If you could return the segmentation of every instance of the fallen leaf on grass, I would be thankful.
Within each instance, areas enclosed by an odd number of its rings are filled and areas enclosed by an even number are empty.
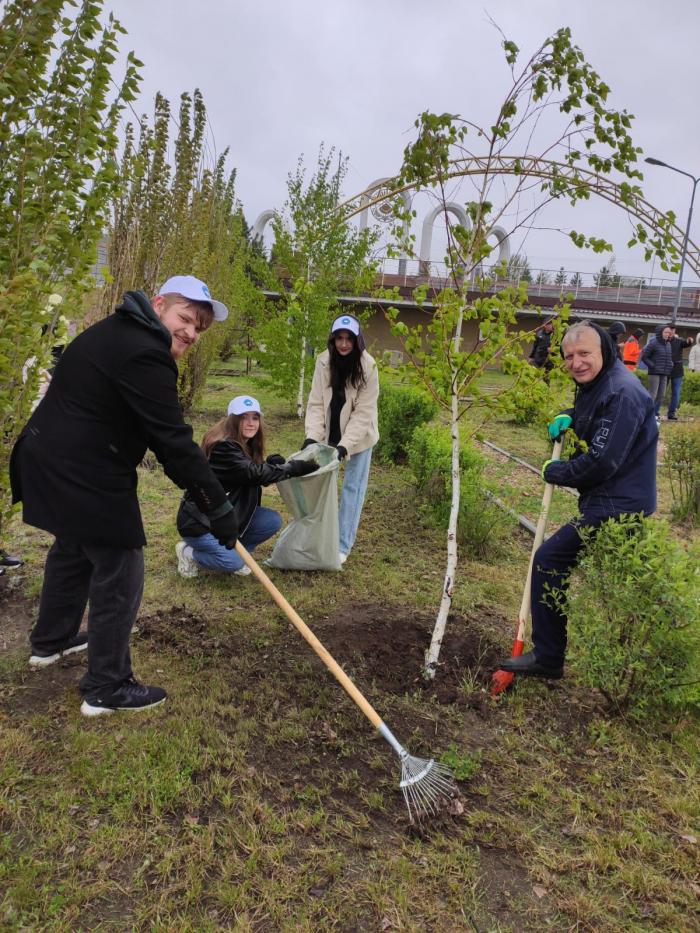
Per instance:
[[[684,840],[688,842],[689,844],[693,845],[697,844],[697,837],[693,835],[689,834],[685,834],[679,833],[679,837]]]
[[[550,892],[545,887],[538,885],[533,885],[533,893],[540,899],[547,895]]]

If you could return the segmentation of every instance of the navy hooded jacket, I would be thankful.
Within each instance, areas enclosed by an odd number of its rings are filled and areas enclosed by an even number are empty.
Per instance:
[[[591,383],[577,385],[572,427],[578,438],[586,444],[587,449],[576,451],[569,460],[554,461],[547,466],[544,475],[546,482],[575,488],[580,492],[579,507],[584,519],[616,516],[626,513],[642,512],[646,515],[653,513],[656,507],[656,454],[658,431],[652,399],[638,378],[616,358],[612,342],[602,329],[592,324],[600,335],[603,347],[603,369]]]

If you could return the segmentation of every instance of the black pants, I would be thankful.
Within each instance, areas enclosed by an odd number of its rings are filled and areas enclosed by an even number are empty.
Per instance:
[[[143,553],[141,548],[125,549],[82,544],[57,538],[47,554],[38,620],[31,634],[31,643],[34,648],[49,652],[60,649],[79,629],[85,608],[89,601],[88,630],[88,668],[80,683],[81,693],[86,694],[105,686],[121,682],[132,674],[129,646],[129,638],[142,597],[144,573]]]
[[[567,620],[561,601],[567,592],[570,574],[578,562],[584,542],[579,531],[580,527],[597,528],[611,516],[607,515],[587,515],[563,526],[541,545],[535,554],[531,585],[532,640],[537,661],[556,667],[563,664],[567,645]],[[559,599],[553,596],[553,592],[559,594]]]

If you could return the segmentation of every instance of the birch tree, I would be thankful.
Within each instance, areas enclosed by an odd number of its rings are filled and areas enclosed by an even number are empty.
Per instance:
[[[607,106],[609,89],[572,41],[570,29],[561,29],[547,39],[522,65],[518,46],[504,38],[502,44],[509,73],[508,90],[493,122],[483,126],[455,114],[423,112],[416,121],[416,139],[405,149],[402,169],[391,186],[394,194],[408,189],[429,192],[443,208],[447,245],[445,258],[451,285],[430,300],[437,306],[424,325],[409,328],[394,309],[388,314],[408,360],[407,373],[430,392],[449,419],[452,441],[452,497],[447,539],[447,558],[440,603],[425,667],[426,676],[434,677],[454,590],[458,561],[456,530],[460,496],[459,448],[461,427],[469,410],[472,435],[492,415],[515,410],[524,402],[540,396],[544,404],[556,389],[556,373],[551,387],[544,383],[546,371],[529,366],[521,351],[537,325],[523,328],[516,315],[527,301],[525,284],[490,294],[487,280],[473,280],[493,251],[488,237],[498,225],[511,237],[519,228],[532,225],[543,210],[555,200],[573,206],[590,197],[596,186],[608,182],[623,210],[632,206],[641,195],[638,153],[630,135],[631,115]],[[674,253],[673,214],[656,214],[652,224],[632,224],[630,244],[641,243],[647,257],[658,255],[665,269]],[[455,178],[467,178],[473,186],[464,205],[469,225],[455,223],[446,208],[454,199]],[[497,363],[512,377],[510,386],[492,395],[481,390],[478,381],[486,368]],[[570,230],[566,233],[576,245],[604,253],[613,247],[603,238]],[[394,197],[398,248],[405,252],[406,244],[401,232],[407,215],[400,199]],[[466,344],[462,336],[465,321],[478,323],[478,337]],[[555,326],[555,342],[564,325],[568,309],[563,306]],[[427,294],[425,287],[414,295],[421,305]]]

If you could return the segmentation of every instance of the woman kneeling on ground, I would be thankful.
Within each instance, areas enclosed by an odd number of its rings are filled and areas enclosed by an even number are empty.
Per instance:
[[[346,460],[339,510],[339,542],[340,562],[344,563],[353,546],[363,506],[368,481],[372,449],[379,439],[377,406],[379,390],[377,366],[371,355],[367,352],[359,322],[353,315],[343,314],[333,322],[328,341],[328,349],[317,357],[306,413],[304,447],[318,441],[336,447],[340,461]]]
[[[318,469],[318,463],[305,461],[286,461],[279,453],[264,459],[264,430],[259,402],[250,396],[237,396],[229,403],[227,416],[215,424],[204,436],[201,446],[216,476],[222,484],[235,511],[239,527],[239,540],[250,553],[259,544],[273,536],[281,527],[282,517],[277,511],[261,506],[262,487],[294,477],[308,474]],[[224,548],[210,532],[208,520],[186,493],[181,502],[177,517],[177,528],[183,540],[176,545],[179,574],[184,577],[196,576],[200,567],[219,572],[245,575],[251,572],[236,551]]]

